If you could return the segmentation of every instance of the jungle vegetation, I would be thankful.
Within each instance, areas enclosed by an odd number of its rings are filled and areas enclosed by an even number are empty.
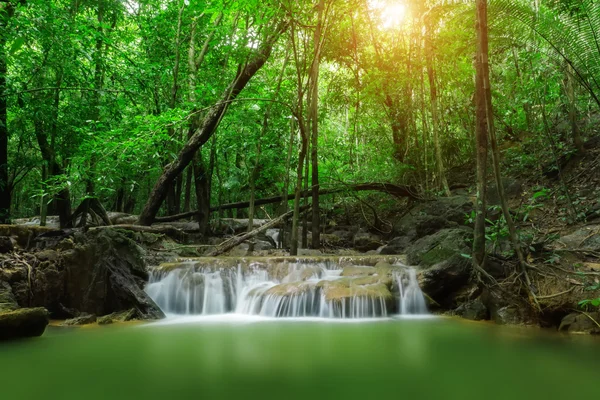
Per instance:
[[[59,215],[62,228],[84,223],[89,212],[103,218],[106,210],[139,215],[138,224],[151,225],[158,218],[188,213],[197,219],[200,231],[207,234],[211,214],[229,214],[220,205],[246,201],[250,207],[238,210],[239,216],[272,218],[291,211],[294,215],[292,237],[298,239],[302,204],[311,204],[312,247],[319,248],[319,227],[335,204],[319,192],[361,184],[392,184],[410,197],[448,196],[454,185],[477,185],[478,196],[473,258],[476,269],[484,261],[486,218],[485,191],[493,181],[502,193],[502,174],[518,171],[538,171],[555,167],[559,159],[584,152],[600,107],[600,2],[592,0],[237,0],[4,0],[0,2],[0,219],[5,223],[17,217]],[[503,214],[521,264],[526,265],[507,203],[502,203]],[[478,170],[471,183],[450,178],[454,169]],[[279,200],[256,208],[258,199],[279,196]]]

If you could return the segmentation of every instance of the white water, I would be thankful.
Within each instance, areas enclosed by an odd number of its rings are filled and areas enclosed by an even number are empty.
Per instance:
[[[427,308],[424,296],[419,286],[415,270],[412,268],[407,268],[407,269],[394,273],[394,279],[399,290],[399,302],[398,307],[401,315],[420,315],[427,314]]]
[[[311,317],[328,318],[346,318],[357,319],[379,317],[386,317],[395,310],[389,310],[383,297],[359,295],[328,300],[321,286],[329,281],[341,279],[342,268],[323,263],[291,263],[288,268],[288,274],[281,280],[270,277],[267,271],[254,264],[244,271],[240,266],[233,268],[226,268],[216,271],[208,269],[196,269],[192,266],[175,269],[167,273],[161,272],[153,273],[145,291],[167,315],[194,315],[211,316],[232,313],[239,315],[266,317],[305,318]],[[394,280],[399,292],[399,302],[396,311],[403,315],[427,314],[425,300],[418,284],[415,270],[411,268],[402,268],[394,274]]]

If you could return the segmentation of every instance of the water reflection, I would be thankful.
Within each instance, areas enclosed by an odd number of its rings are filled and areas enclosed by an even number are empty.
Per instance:
[[[375,321],[358,323],[324,323],[316,321],[262,320],[248,321],[221,321],[117,327],[51,332],[37,340],[0,344],[0,399],[58,398],[63,399],[188,399],[373,399],[413,397],[419,399],[519,399],[594,398],[597,393],[597,374],[600,369],[600,342],[564,339],[555,335],[546,336],[537,331],[510,330],[483,324],[466,324],[444,319]]]

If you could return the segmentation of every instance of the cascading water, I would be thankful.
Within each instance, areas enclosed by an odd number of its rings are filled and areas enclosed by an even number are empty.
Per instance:
[[[418,315],[427,314],[428,312],[424,296],[419,286],[415,269],[413,268],[407,268],[403,270],[394,272],[394,279],[398,288],[399,294],[399,301],[398,308],[401,315]]]
[[[393,298],[388,286],[393,277],[401,295],[397,310],[400,314],[421,314],[427,312],[424,297],[418,285],[415,271],[402,266],[395,266],[383,271],[372,267],[353,266],[348,271],[335,262],[312,262],[304,260],[284,264],[285,274],[277,274],[261,263],[240,264],[236,267],[209,267],[192,264],[177,264],[177,268],[164,270],[159,268],[152,273],[146,292],[166,314],[193,315],[211,315],[229,313],[275,317],[369,318],[386,316],[395,310]]]

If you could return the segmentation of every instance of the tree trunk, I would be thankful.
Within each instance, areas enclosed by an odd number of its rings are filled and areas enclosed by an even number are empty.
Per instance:
[[[193,168],[187,166],[185,182],[184,203],[183,212],[189,212],[191,209],[191,192]]]
[[[7,75],[8,71],[7,64],[7,55],[6,44],[8,39],[6,29],[8,25],[8,21],[12,16],[14,12],[13,5],[9,2],[0,6],[0,11],[3,15],[0,19],[0,223],[5,224],[10,222],[11,190],[8,171],[8,131],[7,110],[8,106],[7,89]]]
[[[286,160],[285,174],[282,197],[280,203],[280,210],[279,215],[284,214],[288,212],[288,195],[287,195],[289,188],[291,159],[294,141],[296,130],[294,122],[294,119],[290,119],[290,135]],[[285,239],[286,228],[285,230],[286,225],[285,224],[280,228],[279,237],[280,244],[282,248],[288,245]]]
[[[487,36],[484,32],[484,21],[482,21],[482,14],[486,9],[486,0],[477,0],[477,21],[476,25],[477,35],[476,75],[475,84],[476,112],[476,130],[477,192],[475,226],[473,246],[473,262],[475,269],[479,271],[483,270],[485,259],[485,239],[487,175],[487,158],[488,144],[486,110],[486,98],[484,88],[483,53],[483,48],[487,49],[487,43],[482,43],[487,40]]]
[[[310,136],[310,132],[307,132],[307,148],[305,160],[304,171],[304,192],[308,192],[309,172],[309,162],[310,164],[309,155],[309,148],[310,144],[308,141]],[[301,244],[302,248],[308,248],[308,216],[305,212],[302,215],[302,233]],[[305,208],[308,204],[308,197],[303,197],[303,205]]]
[[[437,97],[436,77],[433,62],[433,50],[431,26],[431,22],[429,22],[426,27],[427,31],[425,38],[426,42],[425,46],[426,52],[426,58],[427,70],[430,88],[431,109],[432,119],[433,137],[437,168],[440,182],[446,196],[450,196],[451,195],[448,183],[446,178],[444,165],[439,136],[438,102]]]
[[[324,196],[349,191],[378,191],[399,198],[408,198],[416,200],[420,198],[416,195],[416,189],[412,187],[393,185],[395,184],[371,182],[372,183],[351,184],[335,188],[319,190],[319,195]],[[255,199],[255,206],[287,202],[296,198],[296,192],[288,194],[259,199]],[[250,201],[222,204],[210,208],[210,212],[221,212],[229,210],[236,210],[250,207]],[[155,222],[169,222],[195,216],[199,211],[192,211],[178,215],[163,217],[156,217]],[[313,195],[311,191],[301,191],[298,198],[307,198]]]
[[[205,168],[202,156],[200,152],[198,152],[195,157],[194,164],[194,175],[195,191],[197,203],[197,219],[199,226],[199,230],[200,234],[205,235],[207,234],[209,226],[210,212],[210,200],[208,197],[208,180],[206,168]]]
[[[311,141],[312,181],[312,248],[316,249],[320,248],[320,218],[319,195],[318,142],[318,111],[319,73],[323,22],[324,0],[319,0],[317,7],[318,12],[317,23],[314,34],[314,57],[311,72],[311,99],[309,120],[311,125]]]
[[[139,217],[139,225],[151,225],[166,195],[168,187],[193,159],[195,154],[201,146],[209,140],[216,130],[229,105],[239,94],[251,79],[260,69],[269,57],[273,46],[286,25],[280,25],[274,34],[267,38],[251,60],[239,68],[239,72],[229,86],[222,95],[221,99],[209,109],[200,126],[184,146],[175,160],[164,168],[163,172],[157,181]]]

